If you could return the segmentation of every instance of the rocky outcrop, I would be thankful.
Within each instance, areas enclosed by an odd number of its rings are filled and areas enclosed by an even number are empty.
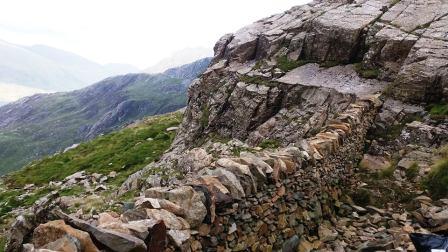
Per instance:
[[[244,140],[261,125],[265,123],[262,131],[272,131],[276,128],[273,121],[282,115],[288,119],[298,117],[306,121],[312,118],[322,118],[308,127],[318,129],[324,120],[339,112],[352,101],[349,94],[361,95],[383,90],[388,81],[394,82],[388,90],[395,98],[406,101],[425,102],[441,101],[446,95],[447,58],[443,50],[447,45],[445,22],[447,13],[444,1],[371,1],[362,0],[349,3],[343,1],[329,2],[323,1],[293,8],[286,12],[259,21],[219,40],[215,47],[214,63],[189,90],[189,105],[185,115],[185,121],[177,143],[190,144],[204,133],[215,132],[219,134]],[[337,97],[328,97],[323,86],[347,94]],[[376,77],[387,82],[370,81],[358,79],[353,68],[362,76]],[[321,69],[316,65],[297,66],[310,62],[315,62],[324,66],[331,66],[344,63],[348,65]],[[285,130],[285,136],[291,136],[285,123],[280,122],[279,129]],[[298,132],[304,125],[300,125],[290,131]],[[291,139],[285,139],[285,144],[291,143]],[[281,141],[283,136],[277,136]],[[332,110],[324,109],[329,106]]]

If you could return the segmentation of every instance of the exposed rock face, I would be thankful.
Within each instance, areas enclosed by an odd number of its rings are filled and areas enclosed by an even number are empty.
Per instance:
[[[448,60],[448,37],[447,33],[448,15],[448,3],[444,1],[400,1],[389,10],[381,19],[381,23],[386,23],[384,26],[395,31],[399,30],[405,34],[404,41],[404,50],[410,50],[409,54],[404,54],[400,57],[400,61],[404,59],[404,63],[399,70],[395,84],[394,95],[398,98],[408,101],[425,101],[434,102],[447,97],[448,77],[448,72],[447,68]],[[392,33],[391,40],[396,40]]]
[[[285,74],[276,67],[282,68],[282,62],[285,58],[294,61],[327,64],[353,63],[361,61],[361,68],[379,73],[379,79],[395,82],[391,90],[394,97],[406,101],[426,102],[439,100],[447,96],[446,38],[447,3],[443,1],[417,1],[360,0],[348,4],[343,1],[327,2],[314,2],[259,21],[219,40],[215,47],[215,57],[210,68],[191,87],[189,93],[189,105],[185,115],[185,121],[176,143],[190,144],[204,133],[216,132],[222,135],[242,139],[255,138],[253,144],[260,137],[277,138],[286,144],[294,141],[274,133],[275,128],[281,128],[286,137],[304,127],[318,130],[323,121],[330,119],[353,100],[352,95],[363,95],[383,90],[386,83],[358,79],[351,66],[320,69],[315,65],[305,65]],[[311,119],[308,125],[298,123],[289,130],[281,119],[281,115],[287,118],[299,117],[304,121]],[[302,137],[306,132],[295,133],[292,138]],[[335,95],[321,87],[338,90]],[[259,136],[260,130],[266,133]],[[278,74],[283,77],[276,80]],[[255,130],[263,124],[262,129]]]

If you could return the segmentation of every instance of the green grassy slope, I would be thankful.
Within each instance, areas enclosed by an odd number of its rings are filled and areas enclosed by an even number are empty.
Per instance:
[[[177,112],[170,114],[152,117],[137,126],[127,128],[97,138],[91,141],[83,143],[76,148],[61,154],[47,157],[31,163],[22,169],[6,176],[4,180],[6,185],[10,188],[20,188],[27,184],[43,185],[51,181],[61,180],[69,175],[82,170],[91,173],[98,173],[107,174],[112,171],[116,171],[119,175],[113,181],[118,184],[122,182],[127,176],[140,169],[145,165],[157,159],[170,145],[175,134],[171,132],[166,132],[166,128],[178,125],[181,121],[181,114]]]

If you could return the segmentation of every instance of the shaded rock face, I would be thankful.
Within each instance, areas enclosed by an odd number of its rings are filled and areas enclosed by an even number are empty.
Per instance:
[[[215,47],[215,56],[210,67],[189,89],[189,105],[185,115],[185,122],[177,142],[191,143],[205,132],[217,132],[222,135],[245,140],[256,128],[265,123],[274,124],[270,119],[281,112],[306,119],[320,116],[329,120],[352,99],[349,94],[360,95],[381,91],[388,82],[394,82],[390,91],[396,99],[414,102],[428,102],[439,101],[447,98],[447,30],[446,26],[448,10],[446,1],[418,1],[360,0],[356,1],[320,1],[293,8],[283,13],[266,18],[239,30],[234,34],[227,34],[218,41]],[[346,81],[339,77],[339,85],[325,80],[326,72],[316,67],[304,66],[294,70],[297,74],[292,74],[285,62],[295,64],[292,68],[308,62],[314,62],[325,65],[350,64],[345,67],[330,68],[328,76],[346,76]],[[373,72],[374,76],[387,82],[366,82],[353,77],[354,69],[349,65],[359,61],[360,72],[369,71]],[[322,87],[332,88],[347,95],[325,95],[325,91]],[[324,113],[315,110],[327,107],[333,108]],[[293,110],[300,110],[304,116]],[[319,122],[312,127],[319,128]],[[320,94],[306,95],[310,93],[317,92]],[[312,92],[313,86],[319,90]],[[284,144],[292,142],[288,138]]]

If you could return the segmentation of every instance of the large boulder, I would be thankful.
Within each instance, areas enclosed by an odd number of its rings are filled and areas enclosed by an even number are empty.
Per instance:
[[[180,217],[178,217],[172,213],[163,209],[146,209],[147,214],[148,218],[159,221],[163,221],[163,222],[166,226],[168,229],[172,229],[181,230],[188,229],[191,227],[187,221]]]
[[[36,248],[40,248],[49,243],[53,242],[66,236],[70,236],[76,238],[80,242],[82,250],[88,252],[95,252],[99,251],[91,239],[88,233],[77,229],[75,229],[70,226],[65,224],[66,223],[62,220],[51,221],[40,225],[34,230],[33,237],[33,243]]]
[[[72,217],[58,210],[53,212],[58,216],[63,219],[72,226],[89,233],[93,238],[107,248],[112,251],[121,252],[144,252],[148,250],[144,241],[135,237],[131,235],[121,233],[96,227],[90,224],[85,221]]]

